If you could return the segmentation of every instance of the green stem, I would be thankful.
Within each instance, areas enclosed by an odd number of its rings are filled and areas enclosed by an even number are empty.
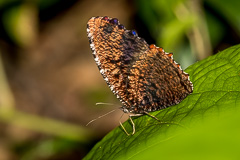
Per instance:
[[[26,128],[35,131],[53,135],[73,140],[78,141],[85,143],[92,139],[93,135],[93,133],[89,130],[80,126],[71,124],[64,122],[60,122],[60,121],[47,118],[39,117],[41,116],[32,115],[18,111],[14,109],[6,108],[0,108],[0,121],[14,125]]]

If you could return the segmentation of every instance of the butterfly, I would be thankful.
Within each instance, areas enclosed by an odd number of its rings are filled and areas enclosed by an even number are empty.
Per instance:
[[[160,110],[179,103],[189,95],[193,90],[193,85],[189,78],[189,75],[182,70],[179,64],[173,60],[173,54],[165,52],[162,48],[156,47],[154,44],[148,45],[144,39],[138,36],[136,30],[127,30],[123,25],[119,23],[118,19],[105,16],[106,17],[92,17],[87,24],[87,33],[94,59],[104,79],[113,93],[119,99],[122,104],[121,110],[126,113],[131,113],[130,117],[133,127],[133,135],[135,132],[135,127],[131,117],[132,115],[136,116],[147,114],[156,119],[158,119],[148,113],[150,112]],[[120,124],[128,135],[128,133],[120,122]]]

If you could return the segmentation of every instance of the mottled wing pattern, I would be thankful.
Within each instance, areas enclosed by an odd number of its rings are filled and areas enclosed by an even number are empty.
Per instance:
[[[133,30],[126,30],[123,25],[120,24],[116,18],[102,17],[93,17],[88,21],[87,28],[88,36],[93,54],[95,60],[102,75],[112,91],[123,104],[122,110],[126,112],[137,113],[143,113],[158,110],[178,103],[183,100],[186,96],[192,92],[192,85],[188,75],[181,70],[180,65],[175,62],[172,58],[172,54],[165,53],[162,48],[155,47],[155,45],[148,45],[145,40],[137,36],[136,32]]]
[[[189,75],[185,73],[181,70],[180,65],[175,62],[172,57],[172,54],[165,53],[162,48],[155,47],[155,45],[150,45],[150,48],[144,57],[139,59],[136,64],[136,68],[140,68],[139,70],[140,74],[139,83],[138,95],[139,99],[138,110],[142,111],[146,111],[148,112],[158,110],[177,104],[183,100],[186,96],[192,92],[192,84],[189,79]],[[134,68],[132,72],[137,72]]]

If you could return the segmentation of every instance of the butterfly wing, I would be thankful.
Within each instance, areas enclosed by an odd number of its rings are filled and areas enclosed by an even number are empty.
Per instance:
[[[120,24],[112,22],[110,19],[105,19],[105,17],[96,17],[98,18],[92,17],[88,22],[87,28],[89,41],[90,41],[90,46],[92,50],[94,58],[103,77],[109,86],[112,91],[117,97],[124,105],[129,107],[134,105],[133,101],[136,99],[132,93],[134,93],[134,90],[130,89],[129,86],[130,85],[128,77],[130,73],[129,71],[132,66],[132,63],[136,61],[142,51],[149,50],[146,42],[142,39],[137,37],[132,31],[126,30]]]
[[[87,30],[90,43],[94,58],[103,77],[112,91],[123,104],[123,109],[126,109],[128,112],[139,113],[147,112],[161,109],[178,103],[190,93],[192,92],[192,84],[189,80],[188,75],[183,72],[179,66],[172,58],[161,49],[147,44],[144,39],[138,37],[135,31],[127,30],[121,25],[119,23],[117,19],[111,19],[107,17],[93,17],[88,21]]]
[[[136,62],[136,68],[140,68],[139,70],[141,77],[137,80],[141,82],[137,85],[141,88],[137,89],[139,102],[138,105],[138,110],[146,111],[148,112],[157,110],[161,109],[177,104],[183,100],[188,94],[192,93],[193,88],[190,80],[189,79],[189,75],[182,71],[179,64],[176,63],[172,58],[172,54],[165,53],[162,49],[151,45],[150,48],[144,57],[140,57],[139,61]],[[131,72],[136,72],[134,68]]]

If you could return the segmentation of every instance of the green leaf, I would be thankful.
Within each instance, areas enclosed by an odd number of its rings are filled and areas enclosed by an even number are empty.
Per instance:
[[[236,150],[234,144],[237,144],[240,140],[236,133],[231,133],[239,130],[238,123],[240,107],[240,44],[227,49],[219,53],[204,60],[198,62],[188,68],[186,72],[190,74],[190,78],[193,83],[194,87],[193,93],[191,94],[179,104],[159,111],[150,113],[162,121],[160,122],[146,115],[134,119],[136,127],[136,133],[131,136],[127,136],[120,127],[116,128],[106,136],[98,143],[94,147],[84,159],[148,159],[155,158],[162,159],[166,158],[179,159],[197,159],[196,155],[201,155],[200,158],[203,159],[203,157],[220,158],[216,154],[219,147],[226,152],[220,152],[228,159],[233,159],[238,154],[229,154]],[[133,128],[128,121],[124,123],[124,127],[130,132]],[[234,145],[230,145],[231,141]],[[228,146],[224,146],[226,143]]]

